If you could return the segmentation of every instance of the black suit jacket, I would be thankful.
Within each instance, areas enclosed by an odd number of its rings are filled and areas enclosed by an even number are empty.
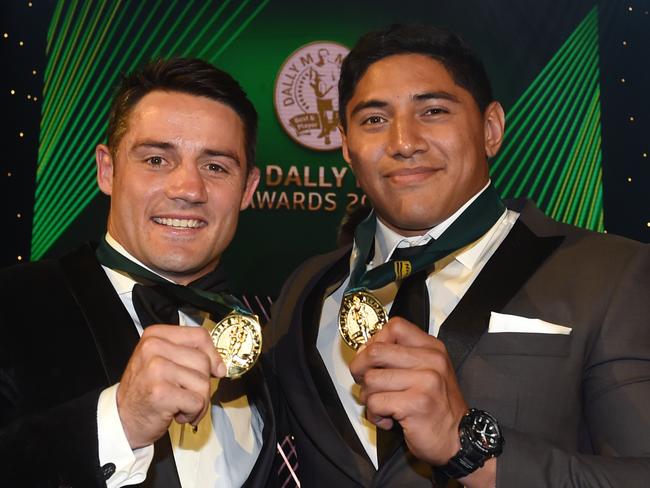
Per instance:
[[[444,341],[454,362],[461,388],[468,405],[493,412],[503,427],[506,443],[497,465],[498,487],[600,487],[647,486],[650,474],[650,247],[622,238],[592,233],[550,220],[530,204],[510,203],[522,216],[442,326],[439,338]],[[281,435],[294,434],[303,486],[360,486],[431,487],[432,468],[416,460],[402,446],[378,472],[370,463],[341,405],[315,345],[323,299],[349,275],[349,247],[305,262],[288,280],[274,308],[273,319],[265,337],[271,346],[266,356],[286,398],[278,417]],[[534,333],[488,333],[490,311],[537,319],[573,328],[570,335]]]
[[[0,486],[67,487],[105,487],[105,473],[99,465],[96,415],[98,398],[102,390],[118,381],[139,338],[132,321],[88,245],[59,260],[46,260],[17,266],[0,271],[0,296],[3,302],[0,312],[1,341],[0,346]],[[244,377],[251,402],[255,402],[264,419],[264,447],[245,486],[267,486],[275,449],[274,420],[269,391],[257,367]],[[181,487],[172,455],[150,467],[144,486],[159,487]]]

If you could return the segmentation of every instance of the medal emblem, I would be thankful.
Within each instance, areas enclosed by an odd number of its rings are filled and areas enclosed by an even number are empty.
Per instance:
[[[362,345],[367,343],[371,337],[379,331],[384,325],[388,321],[388,317],[381,303],[370,293],[363,291],[356,292],[344,295],[339,314],[339,330],[342,337],[349,346],[356,350]]]
[[[226,378],[237,378],[241,376],[251,368],[260,356],[262,345],[262,337],[261,328],[257,316],[231,312],[211,329],[210,334],[214,345],[221,356],[227,368]]]

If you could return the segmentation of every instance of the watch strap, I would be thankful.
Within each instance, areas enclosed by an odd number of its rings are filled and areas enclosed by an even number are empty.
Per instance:
[[[501,448],[493,454],[487,454],[474,446],[469,432],[474,416],[480,414],[485,413],[471,408],[468,413],[462,418],[459,427],[459,432],[461,447],[457,454],[451,458],[447,464],[439,468],[445,475],[452,479],[458,479],[467,476],[484,465],[485,461],[500,454]],[[499,443],[503,443],[502,437]],[[495,421],[494,417],[488,414]]]

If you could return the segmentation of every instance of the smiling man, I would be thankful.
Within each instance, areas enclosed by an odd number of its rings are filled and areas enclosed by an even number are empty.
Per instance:
[[[274,344],[268,356],[286,399],[280,430],[281,438],[293,439],[300,478],[304,486],[415,487],[464,485],[468,487],[645,486],[650,475],[650,323],[650,252],[648,246],[619,237],[598,234],[552,221],[525,199],[503,203],[490,183],[487,160],[497,154],[504,136],[505,117],[501,105],[494,100],[482,61],[455,35],[427,26],[395,26],[363,36],[343,62],[339,86],[343,153],[375,211],[357,227],[353,245],[308,261],[289,278],[276,304],[265,338]]]
[[[107,231],[96,251],[87,245],[62,259],[38,262],[2,271],[2,325],[5,336],[0,349],[0,464],[3,468],[3,483],[13,486],[140,486],[163,487],[266,486],[275,449],[273,417],[268,391],[257,366],[237,380],[225,379],[226,367],[203,323],[207,315],[219,322],[232,305],[220,257],[234,236],[240,212],[248,206],[260,176],[255,164],[257,113],[237,82],[227,74],[200,60],[175,59],[154,62],[123,78],[110,110],[107,144],[96,147],[97,179],[100,190],[111,197]],[[195,289],[211,298],[204,309],[195,304]]]

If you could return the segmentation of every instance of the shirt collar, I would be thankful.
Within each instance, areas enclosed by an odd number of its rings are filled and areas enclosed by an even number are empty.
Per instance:
[[[131,293],[133,287],[136,282],[131,276],[124,272],[103,266],[107,273],[110,280],[118,294]],[[129,253],[108,231],[105,236],[107,244],[120,254],[142,267],[168,281],[171,281],[157,273],[145,265]]]
[[[375,235],[374,257],[369,267],[377,266],[388,260],[396,248],[412,247],[426,244],[432,239],[437,239],[485,190],[492,183],[488,181],[484,187],[471,198],[453,214],[436,226],[430,229],[424,235],[408,237],[403,236],[391,229],[378,218]],[[504,216],[502,215],[492,228],[483,236],[476,241],[453,253],[454,258],[470,270],[481,256],[490,241],[489,235],[493,234]]]

